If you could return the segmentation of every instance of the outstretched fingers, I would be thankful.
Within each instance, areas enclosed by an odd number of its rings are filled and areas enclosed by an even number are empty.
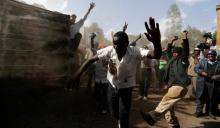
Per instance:
[[[154,18],[150,17],[149,20],[150,27],[153,31],[155,28],[155,22]]]
[[[149,18],[149,22],[145,22],[145,27],[147,31],[145,34],[148,40],[154,43],[159,42],[161,37],[160,33],[159,24],[157,23],[155,23],[155,19],[151,17]]]
[[[145,22],[145,27],[148,33],[149,31],[150,33],[150,30],[147,22]]]
[[[156,23],[156,27],[157,31],[159,31],[160,33],[159,23]]]

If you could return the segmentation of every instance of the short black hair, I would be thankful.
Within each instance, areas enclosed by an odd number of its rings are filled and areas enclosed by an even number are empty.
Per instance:
[[[175,52],[180,54],[182,52],[182,48],[180,47],[174,47],[172,50],[172,52]]]
[[[128,35],[124,32],[123,31],[119,31],[115,33],[114,36],[115,37],[119,37],[121,41],[129,43]]]
[[[212,33],[210,32],[206,32],[208,33],[204,33],[203,37],[212,38]]]
[[[217,52],[215,50],[211,49],[210,49],[207,54],[208,55],[212,55],[217,56]]]

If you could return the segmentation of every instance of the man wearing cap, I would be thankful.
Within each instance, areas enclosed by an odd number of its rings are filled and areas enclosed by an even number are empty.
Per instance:
[[[182,36],[183,34],[182,41],[183,39],[182,47],[173,47],[172,49],[173,44],[172,43],[168,45],[167,53],[172,53],[172,57],[170,58],[166,68],[165,70],[164,79],[165,83],[168,84],[168,90],[166,94],[164,96],[161,101],[156,108],[156,109],[147,113],[141,112],[141,114],[145,121],[150,125],[154,125],[157,121],[161,119],[164,114],[166,119],[168,123],[170,128],[180,128],[180,126],[174,112],[174,107],[177,102],[184,98],[184,97],[187,92],[187,85],[191,84],[190,83],[190,80],[187,74],[186,70],[188,66],[189,46],[187,35],[188,33],[187,31],[183,31]]]
[[[216,50],[216,44],[214,41],[213,43],[212,34],[211,32],[208,32],[203,35],[203,36],[206,46],[207,44],[210,48],[211,49]]]
[[[220,84],[219,79],[220,81],[220,62],[216,59],[217,54],[215,50],[209,50],[209,51],[207,54],[207,59],[202,59],[195,67],[195,72],[198,73],[197,81],[197,85],[196,90],[197,88],[196,95],[196,111],[194,115],[197,117],[200,117],[204,115],[203,112],[203,108],[205,103],[206,105],[205,113],[210,116],[210,118],[216,119],[214,115],[217,107],[215,106],[217,105],[215,101],[218,99],[215,99],[217,95],[216,95],[217,93],[215,92]]]
[[[199,59],[200,59],[199,57],[200,53],[200,49],[196,47],[191,55],[191,57],[189,59],[189,64],[188,68],[187,73],[191,79],[191,83],[189,87],[188,88],[188,92],[186,97],[191,99],[195,99],[196,95],[195,97],[196,89],[196,82],[197,74],[194,70],[195,65],[199,63]]]

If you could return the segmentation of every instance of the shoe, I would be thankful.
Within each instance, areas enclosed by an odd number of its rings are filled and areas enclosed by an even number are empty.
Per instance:
[[[178,123],[177,125],[171,126],[168,128],[180,128],[180,125]]]
[[[107,110],[103,109],[101,113],[104,114],[108,113],[107,112]]]
[[[64,87],[64,91],[68,91],[68,88],[66,87]]]
[[[211,113],[209,113],[209,117],[212,119],[216,120],[216,117]]]
[[[144,95],[143,100],[147,100],[147,96],[146,98]]]
[[[205,115],[201,112],[198,113],[198,112],[194,113],[193,115],[198,118],[199,117],[201,117]]]
[[[137,100],[139,100],[143,99],[143,96],[139,96],[138,95]]]
[[[156,122],[149,113],[140,112],[140,113],[142,117],[149,125],[153,126]]]

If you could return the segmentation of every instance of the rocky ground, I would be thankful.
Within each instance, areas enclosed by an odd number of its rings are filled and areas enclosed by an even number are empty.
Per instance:
[[[1,84],[1,88],[0,92],[1,96],[2,116],[3,117],[2,128],[116,128],[116,122],[111,118],[110,114],[102,114],[98,108],[92,93],[88,92],[86,88],[82,86],[80,89],[69,92],[65,91],[62,87],[52,87],[42,86],[41,83],[35,82],[24,83],[20,81],[13,82],[3,81]],[[190,100],[184,100],[179,102],[176,108],[176,114],[180,121],[180,125],[184,128],[220,128],[220,117],[217,117],[217,120],[210,119],[209,117],[196,118],[192,115],[195,110],[195,102]],[[131,128],[151,128],[152,126],[147,125],[141,117],[140,114],[140,110],[149,111],[153,109],[157,105],[161,98],[164,92],[157,92],[151,91],[148,100],[137,100],[137,94],[138,90],[134,88],[133,95],[133,100],[132,104],[130,120],[130,124]],[[163,119],[157,123],[153,128],[167,128],[166,121]]]

